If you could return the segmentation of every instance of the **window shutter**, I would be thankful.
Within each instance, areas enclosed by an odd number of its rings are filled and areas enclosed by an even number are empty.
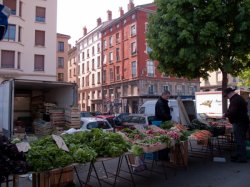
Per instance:
[[[35,33],[35,45],[38,46],[45,46],[45,31],[40,31],[36,30]]]
[[[1,53],[2,53],[1,60],[1,68],[14,68],[15,60],[15,52],[13,51],[2,50]]]
[[[37,71],[44,71],[44,55],[35,55],[35,59],[34,70]]]

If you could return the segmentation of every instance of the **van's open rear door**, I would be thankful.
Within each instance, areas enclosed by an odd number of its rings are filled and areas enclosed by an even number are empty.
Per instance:
[[[12,98],[13,92],[12,87],[13,81],[5,81],[7,82],[3,82],[0,86],[0,129],[1,127],[5,136],[9,137],[11,136],[12,124],[12,104],[13,96]]]

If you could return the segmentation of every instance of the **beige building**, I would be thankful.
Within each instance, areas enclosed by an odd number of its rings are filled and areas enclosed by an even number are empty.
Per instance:
[[[200,87],[201,91],[210,91],[221,90],[222,84],[222,75],[221,71],[215,71],[217,72],[212,72],[208,74],[210,75],[208,79],[209,80],[200,79]],[[228,86],[231,87],[237,86],[237,85],[240,80],[238,77],[234,77],[230,75],[228,75]]]
[[[78,82],[78,78],[77,75],[78,77],[77,71],[78,73],[77,66],[78,68],[77,63],[78,59],[77,52],[77,48],[75,47],[71,48],[70,48],[68,52],[68,60],[67,67],[68,73],[67,78],[67,82],[78,83],[77,80]]]
[[[68,41],[70,38],[70,36],[69,35],[65,35],[63,34],[57,33],[57,81],[67,81],[67,76],[68,78],[67,71],[68,53],[70,47],[68,43]]]
[[[56,72],[56,41],[57,7],[57,0],[50,1],[38,0],[34,1],[24,0],[3,0],[3,4],[11,9],[11,14],[9,18],[9,26],[4,38],[0,43],[0,82],[7,79],[13,78],[51,81],[55,81],[57,77]]]

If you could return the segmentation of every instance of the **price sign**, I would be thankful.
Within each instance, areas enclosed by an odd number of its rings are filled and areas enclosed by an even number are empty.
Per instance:
[[[65,151],[69,152],[69,150],[63,139],[59,136],[55,135],[52,135],[52,137],[55,141],[58,147],[59,148]]]
[[[31,148],[29,143],[27,142],[20,142],[22,143],[17,143],[16,145],[19,152],[29,152],[27,151]]]

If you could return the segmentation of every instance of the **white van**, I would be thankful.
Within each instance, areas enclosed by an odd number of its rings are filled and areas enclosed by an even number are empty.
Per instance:
[[[149,100],[151,101],[146,101],[139,109],[139,113],[142,114],[151,115],[155,115],[155,107],[157,100]],[[180,111],[177,100],[173,99],[169,99],[168,101],[169,101],[168,105],[169,105],[171,111],[172,121],[179,122],[180,122]],[[185,99],[183,100],[182,101],[184,106],[186,110],[188,116],[190,120],[191,121],[196,118],[196,114],[195,105],[193,100]]]

